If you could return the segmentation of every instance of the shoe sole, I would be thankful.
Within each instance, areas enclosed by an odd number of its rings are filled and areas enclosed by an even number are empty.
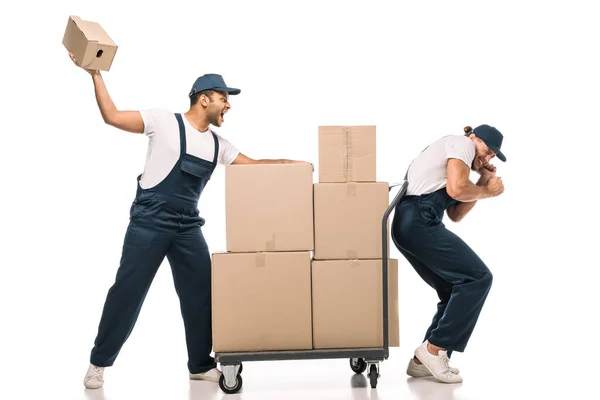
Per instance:
[[[407,368],[406,373],[409,376],[416,378],[420,378],[425,377],[432,376],[432,375],[427,368],[423,366],[424,372],[422,369],[416,368]],[[456,375],[459,375],[461,371],[456,368],[452,367],[450,371]]]
[[[220,377],[215,378],[201,377],[194,377],[190,376],[190,380],[202,381],[215,382],[219,382]]]
[[[99,389],[103,387],[103,383],[99,385],[88,385],[88,384],[84,382],[84,385],[86,389],[89,389],[94,390]]]
[[[424,371],[420,369],[411,368],[407,368],[406,373],[409,376],[416,378],[421,378],[429,376],[433,376],[432,375],[424,366],[425,371]]]

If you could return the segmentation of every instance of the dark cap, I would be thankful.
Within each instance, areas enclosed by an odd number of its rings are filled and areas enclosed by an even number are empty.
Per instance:
[[[501,161],[506,162],[506,157],[501,151],[501,147],[503,140],[503,136],[499,130],[494,127],[485,124],[477,127],[472,132],[478,137],[487,145],[489,149],[493,151]]]
[[[232,95],[236,95],[242,92],[240,89],[228,87],[225,82],[222,76],[218,74],[205,74],[196,79],[189,94],[189,98],[190,97],[205,90],[213,90],[217,91],[226,92]]]

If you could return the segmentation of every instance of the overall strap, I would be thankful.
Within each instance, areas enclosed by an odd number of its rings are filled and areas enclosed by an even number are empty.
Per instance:
[[[175,116],[178,122],[179,127],[180,141],[180,158],[182,158],[186,152],[186,143],[185,128],[182,117],[180,113],[176,113]]]
[[[219,142],[217,137],[215,133],[211,131],[214,141],[214,154],[213,163],[216,164],[217,164],[218,157],[219,153]]]

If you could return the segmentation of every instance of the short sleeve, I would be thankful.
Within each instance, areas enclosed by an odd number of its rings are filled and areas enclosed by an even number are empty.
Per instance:
[[[468,137],[464,136],[454,136],[447,139],[445,147],[447,158],[453,158],[462,160],[466,165],[470,168],[474,159],[476,154],[475,147],[473,143]]]
[[[218,163],[226,165],[230,164],[236,159],[240,152],[227,140],[218,135],[217,136],[219,143],[219,150]]]
[[[144,123],[144,130],[143,134],[149,137],[153,137],[159,129],[160,125],[168,111],[169,110],[157,109],[148,109],[140,111],[141,116]]]

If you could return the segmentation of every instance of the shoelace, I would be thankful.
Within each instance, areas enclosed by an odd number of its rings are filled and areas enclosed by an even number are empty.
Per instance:
[[[450,371],[449,358],[445,355],[441,357],[442,366],[444,367],[444,373],[445,373]]]
[[[97,380],[102,380],[101,371],[99,367],[93,366],[90,374],[90,378],[99,379]]]

